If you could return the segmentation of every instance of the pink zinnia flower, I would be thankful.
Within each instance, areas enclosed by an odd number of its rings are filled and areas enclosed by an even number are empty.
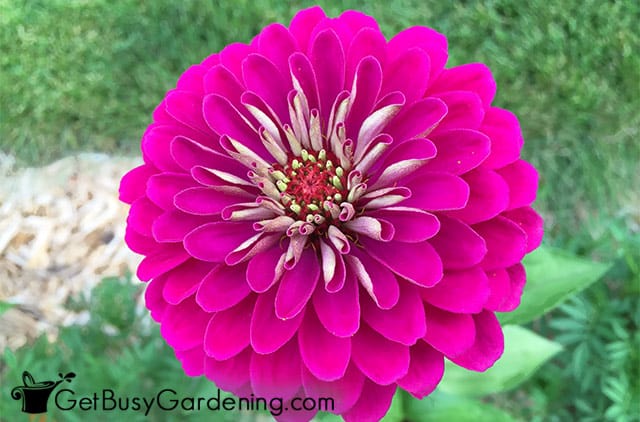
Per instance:
[[[490,367],[503,352],[503,332],[493,312],[517,308],[525,281],[522,257],[541,243],[542,221],[530,206],[537,192],[537,172],[519,157],[523,141],[518,121],[511,112],[491,106],[496,87],[488,67],[477,63],[445,69],[447,46],[446,37],[427,27],[411,27],[387,41],[373,18],[351,10],[332,20],[317,6],[297,13],[288,28],[279,24],[268,25],[250,44],[232,44],[186,71],[154,112],[153,121],[142,138],[143,165],[125,175],[120,188],[121,200],[131,204],[126,239],[132,250],[145,256],[138,269],[138,278],[149,281],[145,302],[189,376],[205,375],[219,387],[242,396],[281,397],[334,397],[336,413],[348,420],[376,420],[385,414],[398,386],[420,399],[434,390],[443,375],[444,357],[469,370],[482,371]],[[314,413],[289,415],[308,420]]]

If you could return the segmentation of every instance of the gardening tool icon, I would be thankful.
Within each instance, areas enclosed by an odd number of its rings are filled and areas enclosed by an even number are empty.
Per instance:
[[[22,375],[23,385],[12,388],[11,395],[14,400],[18,400],[22,399],[22,412],[32,414],[45,413],[47,410],[47,403],[50,395],[56,387],[56,386],[64,381],[70,382],[76,375],[72,371],[63,376],[61,372],[57,375],[61,378],[57,381],[51,381],[35,382],[34,378],[28,371],[24,371]]]

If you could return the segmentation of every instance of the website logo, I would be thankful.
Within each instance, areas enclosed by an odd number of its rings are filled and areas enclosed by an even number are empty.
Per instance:
[[[70,382],[76,376],[74,372],[70,372],[64,375],[61,373],[58,374],[60,379],[56,381],[48,381],[36,382],[32,375],[28,371],[24,371],[22,375],[23,385],[14,387],[11,392],[11,395],[14,400],[22,400],[22,412],[32,414],[47,413],[47,405],[49,397],[55,388],[61,383],[65,381]]]
[[[106,412],[139,413],[148,416],[152,413],[178,411],[182,412],[261,411],[268,411],[274,416],[280,416],[283,412],[292,411],[296,412],[317,410],[334,411],[334,399],[330,397],[294,397],[286,400],[281,397],[259,397],[252,394],[248,397],[239,397],[223,394],[216,388],[214,394],[203,396],[184,396],[170,388],[164,388],[151,395],[123,395],[110,388],[77,394],[73,389],[56,387],[65,381],[70,383],[77,374],[70,372],[64,375],[60,372],[58,381],[45,381],[37,382],[27,370],[22,375],[22,385],[14,387],[11,391],[11,397],[15,400],[21,400],[21,412],[31,414],[39,414],[46,413],[50,396],[53,396],[51,407],[61,411],[95,412],[99,413]]]

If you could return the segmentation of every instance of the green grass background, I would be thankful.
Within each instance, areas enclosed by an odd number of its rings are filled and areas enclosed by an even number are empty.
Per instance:
[[[640,283],[639,255],[640,161],[640,3],[636,1],[563,0],[487,1],[386,0],[363,3],[347,0],[335,2],[319,1],[331,16],[353,7],[376,17],[387,37],[410,25],[428,25],[448,35],[451,65],[480,60],[490,66],[499,85],[495,105],[511,109],[519,116],[526,141],[523,156],[538,167],[541,177],[537,207],[546,219],[546,243],[615,265],[604,280],[551,316],[533,324],[538,331],[562,341],[568,349],[520,391],[495,400],[525,420],[615,419],[635,409],[630,403],[636,396],[640,357],[637,349]],[[140,137],[155,106],[185,68],[233,41],[248,41],[265,25],[274,21],[287,23],[296,10],[312,4],[306,1],[246,0],[227,1],[119,0],[0,0],[0,151],[16,156],[21,165],[40,165],[76,151],[103,151],[115,154],[136,154]],[[617,367],[609,362],[615,342],[620,342]]]

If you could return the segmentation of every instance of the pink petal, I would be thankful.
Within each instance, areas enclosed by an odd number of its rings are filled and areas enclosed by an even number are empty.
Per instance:
[[[384,168],[400,162],[411,160],[428,160],[437,156],[438,151],[430,140],[422,138],[417,138],[401,142],[397,142],[385,156],[382,166]]]
[[[250,381],[249,372],[250,363],[253,353],[250,348],[246,348],[240,353],[229,359],[220,361],[209,357],[205,357],[205,374],[208,379],[215,383],[216,387],[228,391],[236,391]]]
[[[284,109],[281,111],[287,114],[283,116],[278,116],[275,110],[268,104],[264,98],[251,91],[246,91],[241,98],[242,105],[247,108],[251,115],[256,119],[259,126],[259,131],[263,145],[267,148],[272,157],[277,159],[280,158],[280,164],[286,162],[286,153],[287,149],[284,145],[281,135],[282,130],[279,129],[281,121],[287,121],[289,118],[288,99],[288,95],[284,102]]]
[[[209,70],[205,76],[203,81],[204,87],[204,93],[209,94],[216,94],[226,98],[235,106],[240,109],[240,97],[245,89],[241,83],[231,71],[222,65],[216,65]]]
[[[257,130],[251,124],[227,99],[216,94],[210,94],[205,97],[203,107],[205,119],[213,131],[221,136],[225,135],[236,140],[262,157],[265,158],[270,156],[264,147],[259,137]]]
[[[444,359],[442,354],[431,347],[426,342],[420,341],[414,346],[410,348],[410,365],[408,373],[402,378],[398,380],[398,386],[402,388],[418,399],[422,399],[431,393],[439,383],[444,373]]]
[[[207,67],[199,65],[192,65],[185,71],[180,76],[176,84],[176,88],[180,90],[189,91],[199,94],[202,94],[203,90],[203,83],[202,85],[203,78],[207,70]]]
[[[465,314],[451,313],[425,304],[426,325],[427,325],[426,333],[424,340],[437,350],[441,352],[450,359],[461,354],[472,346],[476,338],[476,331],[474,321],[471,315]]]
[[[289,29],[295,40],[296,40],[301,51],[305,52],[307,51],[312,32],[316,26],[320,21],[324,20],[326,16],[321,7],[317,6],[314,6],[309,8],[302,10],[295,15],[291,21]]]
[[[447,114],[447,106],[443,101],[438,98],[423,98],[403,109],[389,124],[385,130],[397,143],[409,139],[422,137],[428,134],[444,119]]]
[[[495,269],[487,272],[486,273],[490,289],[490,295],[485,306],[486,309],[493,311],[498,311],[505,299],[510,293],[511,288],[509,275],[506,269]]]
[[[292,338],[299,328],[303,320],[306,311],[304,310],[294,317],[289,319],[281,319],[276,316],[274,303],[276,295],[276,289],[271,289],[265,293],[259,295],[256,301],[251,321],[250,334],[251,347],[259,354],[269,354],[274,352],[279,349]]]
[[[280,283],[275,301],[276,315],[280,318],[286,319],[292,318],[300,312],[305,306],[315,288],[320,275],[320,267],[314,251],[311,247],[304,250],[298,264],[292,269],[285,272]]]
[[[254,231],[258,220],[259,221],[273,219],[277,217],[281,210],[275,208],[279,205],[269,198],[263,204],[262,197],[259,203],[256,197],[256,201],[240,203],[233,205],[224,208],[220,214],[221,218],[227,221],[252,221],[253,223]]]
[[[313,375],[305,368],[303,368],[302,375],[302,380],[307,397],[331,397],[334,401],[334,407],[332,413],[337,414],[341,414],[352,407],[357,401],[360,396],[365,379],[362,373],[351,363],[342,377],[334,381],[329,382],[320,380]]]
[[[137,199],[145,195],[147,182],[151,176],[157,173],[157,170],[150,165],[144,164],[131,170],[123,176],[120,182],[119,193],[119,199],[127,204],[131,204]]]
[[[416,47],[420,48],[426,52],[430,59],[430,81],[433,81],[440,73],[444,67],[448,58],[447,47],[447,40],[445,36],[430,28],[418,26],[413,26],[400,32],[389,41],[388,48],[390,56],[394,58],[400,55],[404,51]]]
[[[257,254],[270,249],[280,240],[281,235],[277,233],[266,235],[262,233],[249,239],[228,254],[225,258],[225,263],[229,266],[234,266],[240,263],[243,263],[250,259]]]
[[[394,238],[395,230],[392,224],[387,221],[367,216],[360,216],[348,221],[344,225],[344,227],[356,233],[358,233],[379,241],[389,241]]]
[[[189,188],[197,186],[196,182],[189,175],[181,173],[162,173],[151,176],[147,183],[146,193],[148,198],[161,208],[167,210],[174,208],[174,197],[180,192]]]
[[[418,99],[423,97],[428,84],[431,65],[428,54],[423,50],[419,48],[412,48],[403,52],[395,59],[391,59],[385,67],[381,95],[385,95],[391,92],[398,91],[405,95],[407,105],[411,104]]]
[[[207,355],[217,360],[225,360],[237,355],[249,345],[249,332],[251,319],[251,315],[255,302],[255,296],[252,295],[234,306],[225,310],[215,313],[209,322],[204,338],[204,349]]]
[[[526,250],[527,238],[526,234],[517,224],[506,218],[500,216],[488,221],[474,225],[473,228],[479,235],[483,237],[486,243],[488,252],[481,264],[482,268],[487,270],[507,267],[520,262],[524,256]]]
[[[166,108],[166,101],[164,98],[159,105],[154,109],[152,113],[153,121],[155,123],[168,124],[178,126],[185,126],[178,123],[171,115],[167,113]]]
[[[217,138],[209,145],[205,146],[189,138],[179,136],[174,138],[171,144],[171,153],[174,159],[179,166],[189,172],[194,166],[200,166],[222,170],[235,174],[246,174],[246,169],[234,160],[221,153],[222,149],[220,146]]]
[[[254,48],[248,45],[240,43],[231,43],[219,52],[220,63],[233,73],[237,80],[242,80],[242,60],[250,54],[254,52]]]
[[[356,139],[358,133],[364,120],[370,115],[377,100],[380,91],[382,79],[382,69],[379,62],[373,57],[364,57],[357,65],[355,71],[354,80],[355,85],[352,89],[352,95],[354,95],[345,124],[346,130],[346,135],[348,139]]]
[[[201,65],[208,69],[220,63],[220,61],[219,54],[215,53],[206,57],[201,63]]]
[[[341,17],[333,19],[329,18],[321,21],[314,29],[311,39],[311,43],[313,45],[313,40],[317,35],[326,30],[332,30],[336,35],[345,53],[352,40],[354,34],[352,29],[345,23]],[[310,49],[314,47],[311,44]]]
[[[178,121],[189,127],[206,134],[210,133],[209,128],[203,118],[202,113],[202,96],[193,92],[174,90],[168,93],[165,99],[165,106],[168,113]]]
[[[336,96],[344,88],[344,74],[345,68],[343,47],[336,33],[330,29],[320,31],[312,41],[309,56],[314,69],[318,85],[320,104],[320,110],[322,117],[322,121],[327,122],[330,110]],[[327,60],[328,56],[332,59]]]
[[[359,11],[355,10],[347,10],[339,16],[338,20],[346,24],[353,33],[357,33],[360,29],[365,28],[369,28],[375,30],[379,32],[380,30],[378,25],[375,19]]]
[[[137,271],[137,275],[140,280],[146,281],[156,277],[176,267],[188,259],[189,255],[180,244],[167,244],[153,253],[144,258],[139,265]]]
[[[357,201],[356,205],[363,209],[372,210],[386,208],[402,202],[411,197],[411,190],[405,187],[389,187],[374,190],[368,192]]]
[[[379,138],[384,135],[391,140],[390,136],[381,133],[403,107],[406,102],[403,94],[397,91],[388,94],[378,101],[374,107],[374,111],[366,117],[361,126],[355,139],[357,140],[355,151],[356,162],[363,158],[363,152],[373,149],[372,145],[378,140],[380,144],[388,144]]]
[[[360,397],[356,404],[347,411],[341,415],[346,422],[370,421],[374,421],[382,419],[388,411],[397,387],[395,384],[383,386],[366,379],[365,380]]]
[[[192,298],[183,301],[177,305],[168,305],[162,316],[160,331],[163,337],[170,346],[176,350],[187,350],[202,344],[207,326],[211,318],[211,314],[205,313],[196,303]]]
[[[438,253],[445,269],[460,269],[469,268],[481,262],[487,253],[487,247],[483,238],[468,225],[461,221],[456,219],[443,216],[439,216],[441,225],[439,233],[429,241]]]
[[[469,63],[443,70],[430,88],[428,93],[447,92],[445,91],[460,90],[471,91],[477,94],[482,100],[485,107],[489,106],[493,100],[496,92],[496,84],[489,68],[484,63]]]
[[[362,238],[360,240],[369,255],[370,255],[398,275],[405,278],[413,283],[423,287],[430,287],[436,284],[441,280],[443,273],[442,261],[434,249],[428,242],[412,243],[410,244],[394,241],[383,243],[368,239]]]
[[[148,255],[153,254],[157,252],[161,246],[151,238],[140,234],[131,228],[127,226],[125,232],[124,238],[125,242],[130,249],[134,252],[143,255]]]
[[[328,293],[334,293],[342,289],[344,285],[346,276],[346,268],[342,254],[338,253],[331,245],[324,241],[320,241],[321,258],[321,265],[325,287]]]
[[[166,282],[162,293],[165,300],[171,304],[177,304],[185,299],[195,293],[203,279],[216,266],[213,264],[193,259],[189,259],[184,263],[177,267],[167,273]]]
[[[297,50],[296,42],[287,28],[278,23],[267,25],[261,32],[258,41],[258,52],[271,61],[283,76],[289,75],[288,62],[289,56]]]
[[[159,122],[154,119],[154,123],[147,127],[145,135],[150,134],[164,138],[164,142],[161,143],[160,147],[164,148],[167,142],[170,144],[173,139],[177,137],[184,137],[206,145],[208,144],[213,134],[208,129],[205,134],[201,131],[184,125],[169,117],[169,122]],[[176,161],[170,156],[161,158],[166,164],[175,165],[170,161]],[[144,149],[143,152],[143,157],[146,159],[151,157],[146,156]],[[165,148],[158,152],[166,153]]]
[[[494,171],[483,169],[476,169],[464,175],[464,179],[470,187],[470,196],[466,207],[460,210],[451,211],[447,212],[447,215],[457,218],[470,224],[474,224],[494,217],[506,209],[509,201],[509,187],[503,178]]]
[[[386,310],[381,309],[372,302],[374,301],[362,300],[362,315],[365,322],[376,331],[388,339],[409,346],[414,345],[418,340],[424,336],[426,331],[424,307],[419,291],[425,289],[420,289],[416,286],[403,281],[400,283],[400,294],[398,302],[393,308]],[[401,324],[397,323],[402,320]]]
[[[452,174],[425,171],[423,167],[409,176],[404,185],[410,189],[412,194],[411,197],[404,201],[402,205],[430,211],[450,210],[463,208],[466,204],[469,198],[470,190],[466,182],[462,179]]]
[[[498,311],[503,312],[509,312],[515,310],[520,304],[521,297],[526,283],[526,274],[524,266],[521,264],[516,264],[506,269],[510,279],[510,289],[508,295],[501,304]]]
[[[299,233],[300,232],[291,233],[291,230],[300,230],[304,225],[297,228],[287,230],[291,234],[285,255],[283,265],[284,269],[288,271],[293,269],[297,264],[302,254],[307,243],[307,236]],[[310,223],[306,223],[307,227],[311,225]]]
[[[214,262],[223,262],[227,254],[249,238],[254,235],[251,223],[241,222],[212,222],[199,227],[188,234],[184,240],[184,248],[194,257],[205,261]]]
[[[212,221],[214,218],[210,216],[199,216],[188,214],[176,209],[166,211],[153,221],[152,231],[154,239],[159,242],[177,242],[182,241],[187,234],[196,228]]]
[[[182,211],[194,215],[211,215],[220,213],[227,206],[247,201],[255,198],[255,196],[250,194],[243,189],[229,186],[209,186],[207,187],[195,187],[186,189],[176,195],[174,199],[175,206]]]
[[[144,294],[145,306],[150,310],[150,314],[154,321],[159,322],[161,321],[165,311],[169,304],[163,299],[163,292],[166,281],[166,274],[152,280],[148,283]]]
[[[509,312],[515,309],[519,306],[522,294],[526,281],[526,274],[523,264],[517,264],[506,269],[492,270],[487,273],[491,287],[491,296],[486,306],[486,309],[498,312]]]
[[[141,145],[143,156],[161,171],[172,172],[180,171],[182,169],[177,164],[169,152],[171,143],[174,137],[178,134],[176,128],[172,126],[167,126],[151,125],[147,130],[142,138]]]
[[[182,351],[175,351],[176,358],[181,362],[184,371],[187,376],[194,377],[198,377],[204,374],[204,369],[206,357],[203,351],[202,345],[198,345],[191,349]]]
[[[258,293],[262,293],[268,290],[275,283],[279,280],[283,273],[283,256],[284,252],[278,247],[274,247],[257,254],[249,261],[246,273],[247,282],[251,289]]]
[[[313,311],[309,310],[305,315],[304,321],[300,327],[298,335],[298,342],[302,360],[305,365],[312,374],[321,380],[326,381],[334,381],[344,376],[346,370],[350,360],[351,352],[351,339],[338,337],[331,334],[324,328]]]
[[[196,165],[192,167],[189,171],[194,180],[206,187],[231,188],[233,193],[233,188],[242,188],[246,191],[252,193],[253,198],[259,191],[252,183],[246,180],[247,176],[246,166],[240,173],[240,168],[235,165],[240,163],[235,162],[231,172],[226,172],[219,167],[226,167],[231,160],[227,158],[222,159],[212,168]]]
[[[395,182],[406,177],[415,172],[425,165],[431,157],[436,156],[437,151],[434,145],[427,139],[418,138],[402,142],[390,151],[380,168],[376,169],[375,173],[381,171],[380,176],[373,175],[372,180],[368,182],[369,189],[374,189],[387,186],[393,186]]]
[[[360,324],[360,311],[358,283],[352,271],[347,271],[345,281],[343,288],[336,292],[328,292],[323,285],[319,284],[312,298],[313,302],[314,308],[320,321],[330,334],[340,337],[349,337],[358,331]]]
[[[135,200],[131,205],[127,219],[127,223],[128,227],[147,237],[152,237],[152,232],[151,227],[154,221],[163,211],[155,205],[146,197],[142,197]]]
[[[508,209],[513,209],[529,205],[535,201],[538,187],[538,174],[535,168],[530,164],[522,160],[519,160],[497,171],[504,179],[508,185],[509,197],[509,202]]]
[[[393,225],[395,233],[394,232],[393,240],[401,242],[416,243],[432,238],[440,229],[440,223],[435,215],[416,208],[404,207],[390,207],[372,211],[367,214],[373,217],[384,219]]]
[[[241,264],[230,267],[226,265],[219,265],[205,276],[197,291],[196,300],[199,305],[207,312],[216,312],[225,310],[235,305],[243,300],[251,292],[245,280],[246,265]]]
[[[404,345],[388,340],[364,324],[352,339],[352,358],[357,367],[364,373],[366,377],[377,384],[384,385],[388,385],[395,382],[400,378],[407,374],[409,366],[409,347]]]
[[[434,94],[433,96],[440,99],[446,104],[448,111],[446,116],[434,131],[434,133],[440,133],[443,131],[461,128],[476,130],[480,129],[485,113],[480,97],[475,93],[468,91],[449,91],[444,93]]]
[[[352,272],[377,306],[383,309],[389,309],[396,305],[399,297],[399,289],[398,282],[394,274],[382,264],[370,257],[367,253],[355,249],[350,252],[352,253],[344,258],[348,266],[348,272]]]
[[[282,95],[291,89],[291,83],[285,80],[280,72],[272,62],[264,56],[257,54],[250,54],[243,62],[243,76],[245,84],[248,90],[252,91],[265,101],[275,112],[282,119],[288,117],[288,108],[286,95]]]
[[[294,338],[278,350],[273,353],[266,355],[254,353],[251,358],[250,369],[251,385],[256,396],[270,399],[274,397],[279,397],[286,400],[294,396],[298,391],[301,386],[301,360],[296,339]]]
[[[490,285],[486,275],[480,268],[476,266],[470,269],[458,271],[446,271],[442,280],[435,286],[431,288],[421,290],[422,298],[430,304],[444,310],[457,313],[476,313],[482,310],[490,295]]]
[[[386,41],[383,34],[378,30],[370,28],[360,28],[355,34],[347,50],[346,63],[346,74],[345,87],[349,87],[353,85],[354,76],[357,72],[356,70],[362,60],[369,56],[381,64],[386,61]],[[377,98],[378,89],[374,90]]]
[[[504,339],[502,330],[498,321],[493,312],[485,310],[479,314],[473,315],[476,329],[476,340],[472,347],[462,354],[450,359],[456,364],[470,370],[477,371],[484,371],[493,365],[498,358],[502,355],[504,348]]]
[[[527,235],[527,245],[526,252],[529,253],[538,247],[541,243],[544,232],[544,222],[540,216],[530,207],[525,207],[517,208],[503,213],[502,215],[520,226],[521,229],[524,230]]]
[[[315,72],[311,63],[306,55],[299,53],[295,53],[289,57],[289,63],[291,76],[297,80],[303,93],[307,100],[309,110],[317,109],[320,105],[318,89]]]
[[[440,131],[436,134],[432,134],[429,138],[434,144],[437,150],[437,155],[427,164],[425,168],[430,171],[446,171],[457,175],[465,173],[475,168],[486,159],[489,155],[491,147],[491,141],[488,136],[478,131],[467,129],[454,129],[446,131]]]
[[[304,395],[304,390],[302,387],[293,395],[295,396],[283,402],[283,409],[271,413],[280,413],[276,415],[272,414],[273,417],[276,422],[310,422],[319,411],[316,407],[311,410],[306,410],[305,405],[309,408],[311,408],[311,403],[305,403],[304,400],[308,397]],[[316,400],[313,396],[311,399]],[[321,405],[316,403],[316,405],[321,406]]]
[[[480,131],[486,134],[491,140],[491,153],[483,165],[490,169],[500,168],[519,159],[521,149],[524,143],[519,123],[517,117],[509,111],[494,107],[490,107],[485,112],[485,117],[481,127]]]

